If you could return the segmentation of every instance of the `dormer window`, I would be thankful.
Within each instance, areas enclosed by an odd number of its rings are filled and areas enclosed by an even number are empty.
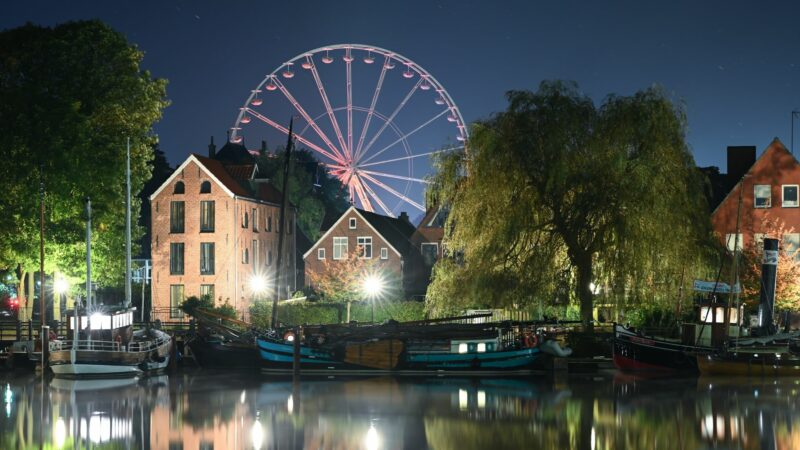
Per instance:
[[[205,181],[201,183],[200,192],[202,194],[206,194],[211,193],[211,184],[209,181]]]
[[[185,192],[185,186],[183,182],[179,181],[175,184],[173,194],[184,194]]]

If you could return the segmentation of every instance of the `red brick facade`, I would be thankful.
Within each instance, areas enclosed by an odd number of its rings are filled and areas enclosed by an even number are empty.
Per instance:
[[[150,198],[152,217],[152,306],[161,310],[178,307],[181,297],[199,296],[212,290],[216,305],[230,303],[242,317],[247,318],[250,304],[257,294],[249,287],[252,274],[262,275],[268,280],[273,280],[277,258],[279,204],[242,195],[242,187],[211,160],[192,154]],[[294,213],[293,208],[287,208],[287,233],[284,243],[282,290],[296,290]],[[201,231],[201,204],[204,200],[214,202],[213,231]],[[182,232],[171,229],[172,202],[183,202],[184,227]],[[207,261],[205,274],[201,273],[201,243],[213,244],[213,272]],[[171,252],[178,252],[177,248],[172,249],[172,244],[183,244],[183,271],[176,270],[177,261],[171,261]],[[210,183],[210,192],[201,194],[201,187],[204,182]],[[177,183],[183,183],[183,193],[176,193]],[[271,291],[259,294],[264,298],[271,298]],[[212,252],[206,247],[206,255]]]
[[[775,139],[750,168],[739,183],[729,192],[727,196],[712,214],[712,225],[722,242],[726,245],[726,238],[730,240],[728,247],[732,249],[736,231],[737,211],[741,192],[741,212],[739,219],[740,247],[745,247],[751,244],[758,234],[765,233],[764,224],[765,220],[777,220],[790,234],[783,237],[791,240],[800,239],[800,207],[798,185],[800,185],[800,164],[778,139]],[[755,199],[758,192],[758,205]]]

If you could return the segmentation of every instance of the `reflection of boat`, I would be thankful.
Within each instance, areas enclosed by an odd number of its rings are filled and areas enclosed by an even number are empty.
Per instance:
[[[131,376],[144,372],[161,370],[167,367],[172,341],[167,333],[151,328],[133,331],[133,309],[122,308],[105,312],[96,312],[88,316],[84,313],[78,316],[79,329],[75,330],[75,316],[70,317],[68,334],[69,340],[50,342],[49,365],[56,376]]]
[[[65,391],[74,392],[94,392],[107,389],[112,389],[117,390],[122,388],[134,386],[137,382],[136,378],[131,377],[129,378],[93,379],[74,379],[56,378],[52,379],[49,385],[52,388]]]
[[[502,324],[412,324],[389,323],[383,325],[363,327],[306,330],[300,338],[303,343],[299,346],[300,368],[305,373],[362,372],[445,373],[530,372],[541,354],[537,338],[517,325]],[[279,372],[292,370],[295,336],[288,332],[283,339],[263,337],[256,339],[265,370]]]
[[[800,356],[787,352],[785,347],[750,349],[719,355],[697,355],[697,364],[702,375],[754,376],[800,376]]]

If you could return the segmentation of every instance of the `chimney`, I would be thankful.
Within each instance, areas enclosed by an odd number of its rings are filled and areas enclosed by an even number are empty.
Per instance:
[[[215,158],[216,151],[216,147],[214,143],[214,138],[215,137],[211,136],[210,143],[208,147],[208,154],[209,158]]]
[[[411,224],[408,214],[404,211],[402,212],[401,212],[398,218],[410,224]]]
[[[756,146],[727,146],[727,173],[731,180],[738,182],[756,161]]]

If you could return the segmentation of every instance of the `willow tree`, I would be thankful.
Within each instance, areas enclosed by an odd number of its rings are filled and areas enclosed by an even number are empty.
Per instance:
[[[608,278],[622,282],[624,291],[636,277],[636,268],[697,267],[697,246],[705,246],[710,235],[701,182],[684,138],[685,116],[658,88],[647,89],[628,97],[610,96],[598,107],[573,84],[561,82],[543,82],[537,92],[509,91],[507,110],[473,126],[467,154],[449,154],[439,161],[440,170],[433,183],[441,200],[451,205],[447,238],[451,247],[463,253],[463,265],[452,260],[437,267],[429,293],[435,308],[455,298],[492,305],[523,304],[537,293],[552,294],[557,277],[566,268],[570,273],[583,322],[590,326],[593,314],[592,285]]]
[[[151,130],[166,105],[165,92],[166,81],[152,78],[148,72],[139,68],[144,54],[128,42],[124,36],[99,21],[68,22],[51,28],[29,25],[0,32],[0,151],[4,164],[0,164],[0,267],[17,268],[22,272],[38,269],[39,184],[43,179],[46,192],[46,271],[58,270],[79,277],[85,270],[83,210],[86,196],[92,197],[96,280],[107,285],[122,281],[124,262],[125,147],[127,138],[131,139],[132,193],[138,193],[151,174],[152,146],[157,141]],[[139,199],[133,198],[132,211],[139,211]],[[141,235],[142,228],[134,226],[134,239]]]

